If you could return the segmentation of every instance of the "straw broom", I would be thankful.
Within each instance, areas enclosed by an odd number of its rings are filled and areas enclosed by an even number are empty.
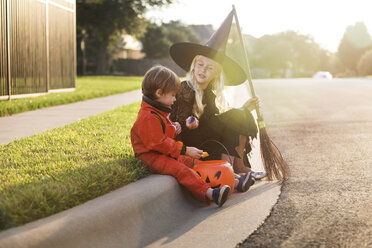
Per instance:
[[[281,181],[289,178],[290,174],[289,168],[287,164],[284,160],[279,150],[275,145],[270,138],[268,134],[264,123],[263,116],[258,107],[256,106],[257,119],[259,130],[260,144],[261,152],[261,156],[267,176],[270,181],[276,179]],[[238,31],[239,38],[242,45],[243,52],[247,75],[252,97],[256,97],[255,90],[254,90],[250,71],[248,58],[239,23],[236,10],[234,5],[232,5]]]

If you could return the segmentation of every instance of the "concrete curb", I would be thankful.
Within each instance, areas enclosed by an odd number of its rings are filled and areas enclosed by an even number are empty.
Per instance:
[[[246,193],[233,194],[223,208],[218,208],[213,204],[207,207],[191,198],[190,194],[182,189],[174,178],[161,175],[152,175],[76,207],[37,221],[19,227],[6,230],[0,233],[0,248],[65,247],[142,247],[146,246],[157,247],[205,247],[213,241],[214,247],[232,247],[243,240],[259,226],[269,214],[280,193],[280,187],[277,183],[260,182]]]
[[[192,211],[196,206],[194,201],[188,201],[181,190],[176,180],[168,176],[153,175],[85,203],[79,206],[17,228],[13,228],[0,233],[0,247],[67,247],[142,247],[151,241],[156,239],[160,233],[170,232],[171,225],[170,221],[176,222],[186,214]]]

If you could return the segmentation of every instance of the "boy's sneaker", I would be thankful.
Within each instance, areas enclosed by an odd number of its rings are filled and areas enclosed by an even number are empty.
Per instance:
[[[222,186],[224,187],[218,188],[213,189],[212,196],[214,202],[220,207],[224,204],[228,197],[228,195],[231,189],[230,186],[226,185]]]
[[[243,175],[238,179],[239,181],[238,185],[237,186],[237,190],[240,192],[246,192],[249,188],[249,187],[255,183],[255,181],[253,177],[252,176],[251,172],[249,172]]]
[[[267,174],[266,172],[252,172],[252,175],[255,180],[260,180],[268,175]]]

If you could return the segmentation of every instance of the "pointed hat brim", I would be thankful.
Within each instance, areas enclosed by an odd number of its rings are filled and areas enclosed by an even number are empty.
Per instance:
[[[222,66],[224,74],[224,84],[232,86],[234,85],[238,85],[244,82],[247,78],[245,71],[234,60],[227,56],[222,52],[204,45],[193,43],[185,42],[181,42],[172,45],[170,49],[170,55],[177,65],[187,72],[189,71],[193,60],[197,55],[201,55],[206,57],[212,59],[217,62]]]

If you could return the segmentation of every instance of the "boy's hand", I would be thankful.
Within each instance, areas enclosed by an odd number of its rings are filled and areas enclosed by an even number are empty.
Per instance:
[[[174,122],[176,129],[176,133],[177,135],[181,133],[182,129],[180,124],[178,123],[180,122]]]
[[[186,127],[189,129],[195,129],[197,128],[199,124],[199,120],[195,117],[193,116],[189,116],[186,120]]]
[[[200,157],[203,155],[203,151],[198,149],[194,147],[186,147],[186,155],[196,159],[202,158]]]

